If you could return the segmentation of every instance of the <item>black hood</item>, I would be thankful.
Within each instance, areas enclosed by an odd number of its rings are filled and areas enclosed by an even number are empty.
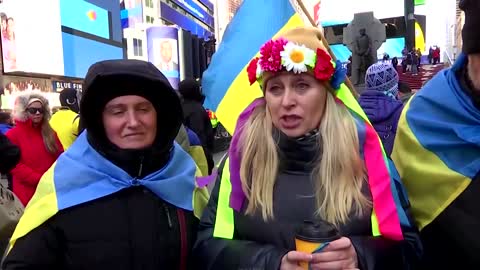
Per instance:
[[[152,63],[136,60],[109,60],[96,63],[91,66],[86,75],[80,109],[80,115],[83,127],[87,130],[89,143],[103,156],[133,176],[138,177],[139,167],[142,167],[141,177],[162,168],[169,159],[174,140],[182,123],[183,115],[180,99],[164,75]],[[120,149],[107,139],[102,119],[102,115],[105,105],[114,98],[127,95],[135,95],[142,96],[153,104],[157,114],[157,134],[153,145],[147,149],[135,150]]]
[[[185,79],[179,83],[179,91],[181,94],[184,100],[190,100],[197,101],[203,104],[205,97],[202,93],[201,91],[201,87],[200,83],[193,79]]]
[[[480,0],[462,0],[459,4],[460,9],[462,9],[465,13],[465,23],[463,27],[462,33],[463,39],[463,52],[467,54],[471,54],[480,53],[480,32],[478,29],[480,26],[480,16],[477,15],[480,11]]]

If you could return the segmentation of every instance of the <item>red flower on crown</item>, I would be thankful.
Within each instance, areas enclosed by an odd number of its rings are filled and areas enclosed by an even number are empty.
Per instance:
[[[331,61],[332,60],[331,56],[322,49],[317,48],[316,54],[317,56],[316,64],[313,71],[314,71],[314,75],[318,80],[322,81],[326,81],[330,80],[333,75],[335,71],[335,69]]]
[[[284,50],[284,46],[286,45],[288,41],[282,38],[275,40],[271,40],[266,43],[261,47],[260,52],[261,55],[260,60],[260,65],[263,71],[270,72],[276,72],[282,69],[281,61],[281,57],[280,53]]]
[[[250,62],[247,68],[248,77],[249,79],[250,85],[252,85],[256,82],[257,78],[256,76],[257,70],[257,65],[259,61],[259,58],[257,57],[250,61]]]

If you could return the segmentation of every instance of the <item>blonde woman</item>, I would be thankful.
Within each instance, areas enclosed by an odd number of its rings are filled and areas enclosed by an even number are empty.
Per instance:
[[[269,41],[260,48],[260,57],[252,60],[247,70],[251,84],[258,82],[262,88],[264,97],[253,102],[240,116],[227,159],[221,167],[219,177],[208,206],[202,218],[195,250],[200,269],[218,270],[223,269],[302,269],[299,263],[308,263],[312,269],[405,269],[409,266],[410,254],[417,254],[417,237],[401,204],[407,205],[407,199],[399,195],[391,178],[379,139],[355,100],[342,83],[345,77],[345,72],[340,63],[334,63],[320,41],[321,34],[316,28],[297,28],[284,33],[281,38]],[[341,237],[312,253],[296,252],[295,233],[305,220],[334,225]]]
[[[27,205],[34,193],[41,177],[51,166],[63,151],[63,148],[56,133],[49,124],[49,120],[51,116],[48,100],[40,94],[34,93],[31,93],[18,96],[15,102],[14,115],[14,119],[16,126],[6,134],[9,139],[21,149],[21,158],[19,163],[11,172],[13,178],[12,182],[14,192],[25,206]]]

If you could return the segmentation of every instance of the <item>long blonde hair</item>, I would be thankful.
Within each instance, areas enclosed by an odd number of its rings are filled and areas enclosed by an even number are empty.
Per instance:
[[[347,108],[343,105],[337,104],[332,94],[328,91],[324,115],[319,128],[319,151],[322,151],[317,164],[311,174],[315,188],[315,192],[317,207],[317,215],[321,218],[338,226],[347,222],[352,215],[362,216],[372,204],[362,192],[362,187],[365,183],[366,172],[359,154],[359,140],[354,120]],[[265,104],[256,108],[242,129],[240,137],[241,156],[240,173],[243,190],[248,200],[246,214],[251,215],[259,211],[265,221],[273,218],[273,191],[279,168],[279,159],[276,142],[272,136],[273,123]]]
[[[51,113],[48,101],[42,94],[33,92],[18,96],[15,101],[14,115],[14,119],[18,121],[24,121],[28,120],[28,115],[26,111],[29,101],[33,99],[38,99],[41,101],[43,110],[44,110],[43,119],[41,127],[41,132],[44,144],[46,148],[49,153],[54,154],[58,152],[59,150],[57,143],[56,136],[55,132],[49,123],[51,117]]]

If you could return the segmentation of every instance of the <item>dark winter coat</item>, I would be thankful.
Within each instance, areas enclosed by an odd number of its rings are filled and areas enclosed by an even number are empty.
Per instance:
[[[233,240],[214,238],[213,233],[216,217],[222,168],[208,205],[201,220],[197,242],[194,249],[198,269],[212,270],[237,269],[255,269],[278,270],[280,266],[282,257],[291,250],[295,250],[295,229],[305,220],[315,219],[316,205],[312,192],[314,188],[310,180],[310,173],[313,168],[311,161],[317,156],[316,138],[301,141],[281,139],[280,146],[281,163],[279,174],[275,184],[273,197],[274,213],[274,220],[265,223],[260,212],[248,217],[244,212],[234,212],[234,218],[235,228]],[[411,250],[405,241],[397,242],[379,237],[372,237],[371,210],[363,217],[352,217],[349,223],[340,226],[341,234],[351,239],[358,256],[359,268],[363,270],[408,269],[405,249]],[[418,236],[414,231],[405,233],[405,237],[415,243]],[[368,188],[364,188],[365,196],[371,197]]]
[[[20,159],[20,151],[19,147],[13,144],[4,134],[0,133],[0,173],[7,173],[13,168],[14,168]]]
[[[214,131],[209,117],[207,112],[203,106],[204,97],[201,92],[200,84],[194,80],[188,79],[183,81],[179,85],[179,92],[181,93],[183,100],[183,105],[184,125],[193,131],[199,138],[204,149],[208,164],[209,164],[209,173],[213,168],[214,164],[213,160],[214,140]]]
[[[425,247],[425,252],[423,269],[427,270],[442,269],[453,269],[462,267],[462,269],[480,269],[480,258],[477,251],[480,250],[480,235],[477,230],[480,226],[480,205],[479,201],[480,179],[480,171],[477,167],[478,171],[476,177],[472,179],[471,184],[429,225],[424,228],[421,233],[421,237]],[[456,77],[463,91],[468,94],[476,108],[480,111],[480,95],[474,90],[469,78],[468,79],[466,64],[457,70]],[[448,260],[438,260],[438,258],[448,258]],[[445,247],[444,243],[449,243],[448,247]]]
[[[393,147],[398,123],[403,107],[403,103],[378,91],[368,90],[362,93],[359,99],[359,104],[367,115],[373,126],[382,140],[386,152],[390,157]]]
[[[15,243],[15,247],[8,256],[4,266],[4,270],[24,269],[46,269],[59,270],[102,269],[131,270],[142,269],[149,270],[166,269],[185,270],[191,254],[191,249],[195,240],[198,221],[191,212],[181,210],[160,199],[148,189],[141,187],[136,187],[118,192],[109,196],[62,211]]]

